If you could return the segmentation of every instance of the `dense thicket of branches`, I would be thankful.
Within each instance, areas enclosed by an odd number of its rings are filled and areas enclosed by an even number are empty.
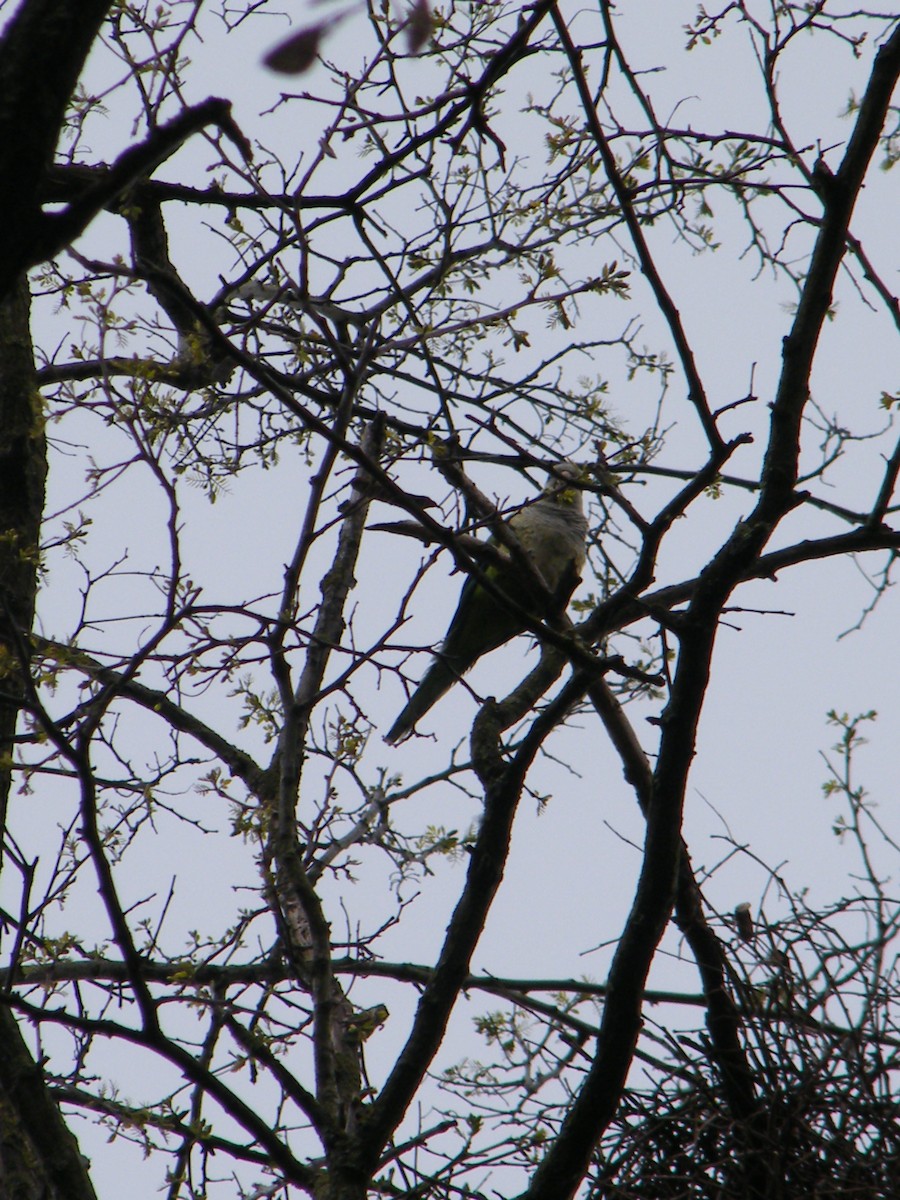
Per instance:
[[[896,398],[887,343],[900,325],[887,196],[900,146],[900,31],[894,14],[836,3],[642,4],[639,20],[616,4],[375,4],[315,9],[291,31],[278,4],[259,3],[26,0],[4,6],[0,54],[0,710],[3,751],[3,1005],[0,1009],[0,1176],[4,1196],[91,1198],[135,1159],[132,1192],[180,1197],[421,1195],[670,1197],[893,1196],[900,1190],[896,850],[892,825],[855,778],[869,714],[831,716],[839,741],[826,758],[828,813],[854,862],[824,900],[805,894],[734,835],[723,859],[756,862],[764,889],[734,913],[716,913],[685,838],[683,816],[722,626],[759,604],[753,583],[854,558],[872,582],[864,617],[887,605],[898,532]],[[397,750],[381,742],[449,618],[460,579],[496,568],[485,534],[518,553],[503,523],[563,458],[576,463],[590,526],[588,569],[568,615],[528,601],[526,638],[482,664]],[[845,322],[885,350],[818,404],[810,380]],[[644,835],[618,868],[596,785],[623,776]],[[563,978],[535,952],[504,957],[503,942],[530,943],[575,947]],[[814,112],[797,94],[814,76],[831,108]],[[583,977],[577,953],[601,947],[595,981]],[[698,265],[713,255],[727,266],[720,285]]]

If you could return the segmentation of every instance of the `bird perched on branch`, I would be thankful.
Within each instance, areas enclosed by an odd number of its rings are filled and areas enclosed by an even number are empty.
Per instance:
[[[507,524],[545,584],[545,594],[541,595],[530,573],[516,564],[507,547],[498,547],[505,563],[492,563],[483,570],[486,577],[518,604],[540,617],[563,609],[578,582],[584,562],[587,527],[580,490],[571,485],[580,472],[573,464],[565,463],[549,479],[540,497],[513,515]],[[412,732],[417,723],[481,656],[526,630],[522,617],[472,575],[464,584],[455,614],[441,648],[384,740],[393,745]]]

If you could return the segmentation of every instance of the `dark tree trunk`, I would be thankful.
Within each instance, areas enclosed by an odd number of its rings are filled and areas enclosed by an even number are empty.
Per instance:
[[[38,539],[43,508],[46,461],[43,415],[37,388],[29,324],[29,294],[23,278],[0,304],[0,834],[5,834],[7,808],[10,797],[15,730],[25,692],[28,667],[28,648],[34,611],[38,562]],[[41,1070],[30,1053],[12,1012],[0,996],[0,1194],[7,1200],[95,1200],[95,1194],[76,1142],[46,1086]]]

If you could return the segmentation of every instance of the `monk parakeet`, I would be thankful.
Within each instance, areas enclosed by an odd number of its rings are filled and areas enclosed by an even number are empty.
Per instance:
[[[520,617],[470,575],[463,587],[455,614],[440,650],[384,740],[393,745],[412,731],[419,720],[480,657],[525,631]],[[582,493],[562,479],[551,476],[539,499],[514,514],[508,523],[524,551],[528,554],[560,607],[568,600],[584,566],[587,523],[583,513]],[[525,605],[534,597],[534,585],[511,562],[507,568],[492,564],[484,570],[487,576],[519,603]],[[567,463],[560,470],[560,475],[577,478],[577,468]],[[543,608],[539,606],[534,615],[544,618]],[[508,559],[508,550],[501,548],[501,553]]]

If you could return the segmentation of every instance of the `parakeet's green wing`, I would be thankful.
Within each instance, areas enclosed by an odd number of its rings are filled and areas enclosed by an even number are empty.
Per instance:
[[[466,673],[479,657],[498,647],[523,630],[522,622],[512,610],[498,601],[471,575],[463,586],[458,605],[443,645],[404,709],[384,739],[390,744],[394,744],[410,732],[421,717]],[[497,568],[491,568],[487,573],[502,583]]]

